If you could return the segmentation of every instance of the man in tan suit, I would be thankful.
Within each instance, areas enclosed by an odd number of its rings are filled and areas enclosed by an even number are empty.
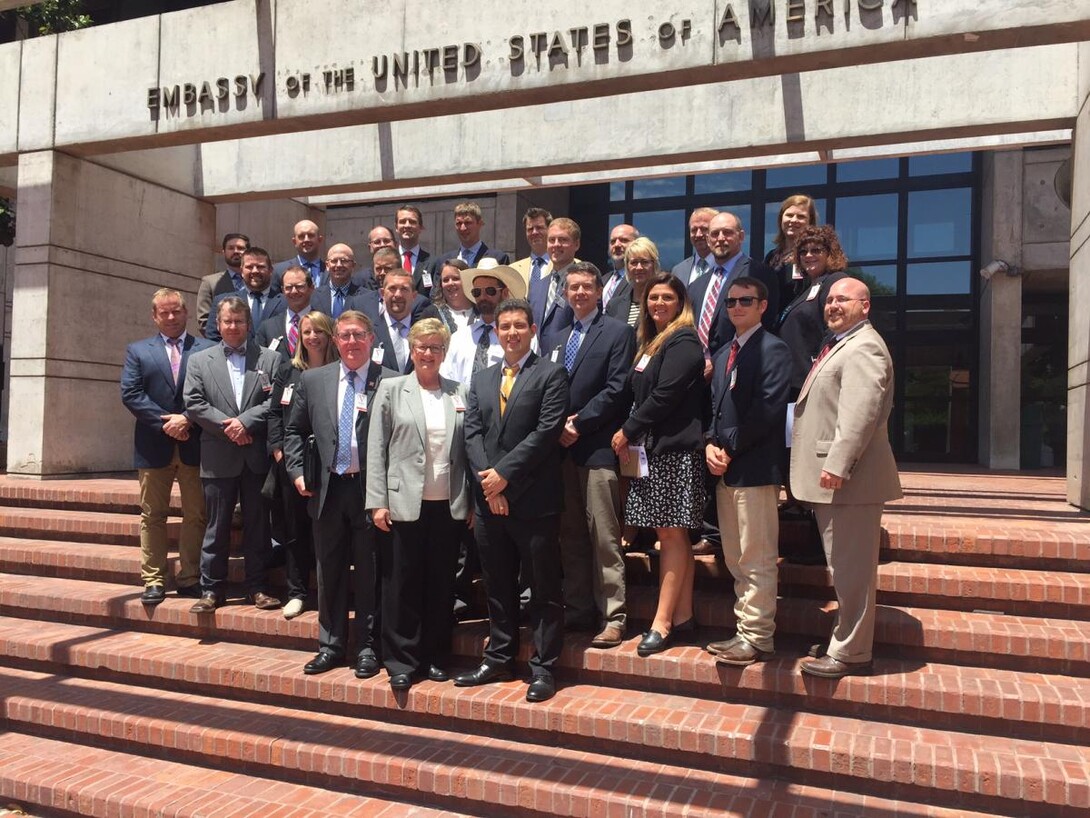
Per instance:
[[[867,287],[858,279],[846,278],[832,285],[823,313],[831,335],[803,385],[795,408],[791,456],[791,488],[795,498],[814,507],[839,607],[826,656],[802,662],[801,671],[828,679],[869,672],[872,661],[877,567],[883,503],[902,497],[896,464],[889,444],[887,425],[893,394],[892,362],[886,345],[867,319],[871,299]]]
[[[524,215],[523,220],[526,238],[530,246],[530,255],[512,262],[511,266],[523,276],[528,291],[530,282],[535,275],[540,275],[542,270],[550,264],[547,246],[547,232],[553,217],[549,211],[539,207],[530,207]]]

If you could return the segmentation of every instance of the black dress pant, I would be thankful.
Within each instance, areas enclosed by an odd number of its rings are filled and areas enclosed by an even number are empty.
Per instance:
[[[449,501],[423,501],[419,519],[407,522],[393,522],[390,534],[380,545],[380,560],[382,580],[382,658],[389,675],[412,674],[433,664],[444,666],[449,655],[452,635],[455,574],[459,550],[459,539],[466,522],[451,518]]]
[[[352,630],[358,652],[374,647],[377,615],[377,581],[375,547],[376,532],[364,507],[361,485],[362,475],[340,476],[331,473],[326,475],[329,482],[322,512],[314,524],[314,538],[317,567],[319,635],[320,649],[338,656],[346,656],[349,645],[349,594],[353,597],[355,617]]]
[[[222,600],[227,579],[232,524],[236,501],[241,504],[243,532],[242,547],[245,564],[245,586],[247,595],[266,590],[266,580],[271,553],[270,526],[267,506],[261,494],[267,473],[256,473],[244,464],[239,476],[222,478],[202,478],[207,520],[207,525],[202,545],[200,562],[202,591],[216,593]]]
[[[315,561],[312,523],[307,509],[308,498],[300,495],[285,468],[285,459],[273,464],[271,468],[278,469],[278,482],[281,496],[280,511],[283,523],[280,533],[280,541],[285,553],[285,568],[289,599],[305,600],[308,594],[310,579],[315,567]]]
[[[548,674],[558,661],[563,645],[563,622],[562,573],[558,538],[559,515],[531,518],[496,516],[486,512],[478,516],[475,528],[482,571],[487,593],[490,628],[489,644],[484,653],[484,660],[495,665],[512,663],[517,656],[519,647],[519,569],[532,592],[528,611],[535,649],[529,664],[534,675]]]

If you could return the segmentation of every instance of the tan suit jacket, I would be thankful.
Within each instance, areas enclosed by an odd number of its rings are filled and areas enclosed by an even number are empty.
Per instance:
[[[532,255],[515,260],[510,266],[521,274],[526,284],[528,293],[530,277],[532,270]]]
[[[888,420],[891,410],[893,390],[892,362],[886,344],[868,320],[836,344],[811,373],[796,402],[792,439],[790,480],[793,495],[802,502],[833,504],[879,504],[902,497],[897,468],[888,439]],[[820,476],[822,469],[846,479],[843,488],[836,490],[820,488]]]

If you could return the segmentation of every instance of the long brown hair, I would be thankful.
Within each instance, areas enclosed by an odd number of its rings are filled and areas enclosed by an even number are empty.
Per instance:
[[[692,307],[685,286],[678,277],[668,272],[662,272],[655,275],[647,282],[640,300],[640,313],[637,326],[637,360],[644,355],[653,356],[673,333],[682,328],[695,326]],[[648,312],[647,305],[649,295],[653,288],[660,285],[668,286],[677,295],[680,308],[679,313],[660,333]]]
[[[777,218],[777,230],[773,243],[782,253],[785,249],[786,238],[782,226],[783,216],[786,210],[791,207],[804,207],[808,210],[809,226],[817,225],[818,215],[814,201],[810,196],[803,194],[793,194],[785,199],[781,204]]]

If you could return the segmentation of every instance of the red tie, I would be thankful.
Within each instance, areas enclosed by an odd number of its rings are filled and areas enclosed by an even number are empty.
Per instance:
[[[826,343],[822,348],[817,357],[815,358],[811,368],[805,380],[801,391],[805,391],[811,380],[818,365],[834,346],[835,340]]]
[[[412,255],[411,251],[405,251],[404,254],[403,269],[407,272],[411,274],[413,272],[412,259]]]
[[[728,375],[735,365],[737,356],[740,350],[740,345],[736,338],[731,345],[726,367],[726,372]]]

